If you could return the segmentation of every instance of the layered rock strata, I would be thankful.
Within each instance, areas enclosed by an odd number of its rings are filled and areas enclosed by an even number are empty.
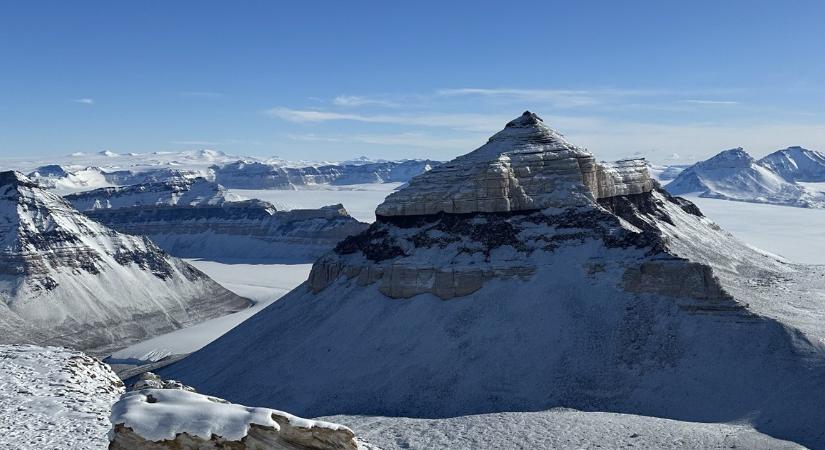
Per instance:
[[[108,188],[66,196],[67,200],[84,209],[85,214],[95,220],[123,233],[147,236],[169,253],[179,257],[221,259],[226,258],[261,258],[291,261],[311,261],[331,249],[342,239],[365,230],[367,225],[352,218],[341,204],[314,209],[298,209],[280,212],[270,203],[258,200],[239,201],[217,184],[203,180],[191,182],[150,184],[118,188]]]

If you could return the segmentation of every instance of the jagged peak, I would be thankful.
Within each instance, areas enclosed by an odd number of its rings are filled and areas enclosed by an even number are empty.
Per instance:
[[[22,186],[31,188],[35,188],[39,186],[34,182],[21,173],[16,171],[4,171],[0,173],[0,186],[13,186],[17,187]]]

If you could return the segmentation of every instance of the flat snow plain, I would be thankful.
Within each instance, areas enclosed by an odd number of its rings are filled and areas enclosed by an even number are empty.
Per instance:
[[[228,191],[245,198],[252,198],[267,201],[274,204],[280,210],[315,208],[340,203],[344,206],[351,216],[360,221],[370,223],[375,221],[375,208],[383,201],[386,196],[403,184],[401,183],[384,183],[380,184],[359,184],[338,186],[320,185],[300,188],[296,190],[252,190],[232,189]]]
[[[683,196],[698,205],[701,211],[708,217],[744,242],[754,247],[782,257],[791,261],[808,264],[825,264],[825,209],[814,209],[703,198],[692,195]]]

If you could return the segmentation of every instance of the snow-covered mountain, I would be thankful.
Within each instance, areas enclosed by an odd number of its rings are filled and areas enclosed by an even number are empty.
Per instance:
[[[786,180],[798,182],[825,182],[825,155],[819,152],[810,150],[797,146],[793,146],[782,150],[779,150],[766,156],[759,160],[759,164],[771,170]]]
[[[818,294],[825,285],[823,268],[787,264],[743,244],[703,216],[692,203],[665,193],[650,179],[643,160],[600,165],[588,151],[572,145],[528,111],[478,149],[415,178],[376,209],[378,219],[367,231],[345,240],[314,264],[310,280],[206,347],[161,372],[208,393],[235,401],[283,408],[305,416],[341,414],[436,418],[482,413],[544,410],[558,406],[699,422],[748,422],[762,433],[819,448],[825,447],[825,394],[820,387],[825,380],[824,307]],[[729,164],[750,165],[732,155]]]
[[[100,354],[163,333],[247,307],[251,302],[228,291],[191,266],[168,255],[146,238],[120,234],[88,218],[56,194],[46,191],[18,172],[1,172],[0,177],[0,343],[31,342],[41,344],[59,344]]]
[[[177,178],[166,181],[158,181],[119,187],[110,187],[70,194],[63,197],[77,209],[81,211],[89,211],[103,209],[114,209],[143,206],[151,207],[176,206],[202,206],[221,205],[227,201],[241,201],[241,197],[229,193],[221,186],[216,183],[208,181],[202,178],[191,179],[183,178]]]
[[[258,200],[241,200],[216,183],[200,179],[144,184],[126,187],[106,188],[68,195],[64,198],[93,219],[123,233],[146,236],[172,255],[191,258],[206,258],[212,260],[262,258],[287,262],[310,262],[333,247],[343,238],[363,231],[368,226],[351,217],[341,204],[315,209],[297,209],[289,211],[279,211],[270,203]]]
[[[673,195],[696,193],[702,197],[761,203],[767,203],[803,207],[825,207],[825,197],[822,193],[805,187],[785,178],[754,158],[741,148],[724,151],[707,160],[699,162],[683,171],[665,187]],[[777,160],[776,154],[767,156],[773,161]]]
[[[399,182],[406,182],[414,176],[426,172],[439,163],[431,160],[406,160],[402,161],[387,161],[375,162],[359,161],[355,163],[341,164],[316,165],[301,167],[290,167],[266,162],[250,161],[240,161],[222,166],[213,167],[215,181],[229,188],[248,189],[295,189],[296,187],[323,184],[342,185],[372,183]]]
[[[212,150],[199,151],[139,153],[121,154],[108,151],[91,154],[78,153],[65,157],[54,157],[45,161],[31,161],[20,158],[5,159],[5,169],[12,169],[27,173],[28,177],[43,187],[67,193],[97,188],[201,178],[211,181],[217,181],[228,188],[249,189],[293,189],[305,186],[324,185],[343,185],[373,183],[404,182],[440,163],[432,160],[403,160],[399,161],[373,160],[363,157],[341,162],[323,162],[291,161],[235,156]]]

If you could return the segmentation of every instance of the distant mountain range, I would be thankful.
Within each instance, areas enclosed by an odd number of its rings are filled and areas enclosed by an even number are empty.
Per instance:
[[[73,192],[104,187],[122,186],[164,181],[202,178],[217,182],[228,188],[247,189],[295,189],[303,186],[324,185],[343,185],[373,183],[406,182],[414,176],[429,170],[441,162],[430,160],[401,160],[397,161],[375,160],[363,157],[336,163],[326,162],[287,161],[276,159],[264,159],[234,156],[211,150],[195,152],[129,154],[123,155],[106,151],[95,154],[76,154],[50,161],[46,165],[33,166],[31,162],[23,161],[13,164],[11,168],[27,173],[28,178],[38,183],[41,187],[66,192]]]
[[[333,247],[341,239],[364,230],[368,226],[352,218],[340,204],[314,209],[296,209],[289,211],[278,211],[274,205],[260,200],[243,200],[215,182],[197,178],[193,180],[177,179],[120,187],[103,188],[68,195],[64,198],[93,219],[123,233],[147,236],[169,253],[178,257],[205,258],[213,260],[261,258],[287,263],[310,262]]]
[[[770,154],[757,161],[743,149],[739,148],[724,151],[707,160],[697,163],[682,170],[664,189],[675,195],[695,194],[701,197],[812,208],[825,208],[825,184],[819,186],[815,184],[825,182],[825,155],[819,152],[797,147],[790,147]]]

